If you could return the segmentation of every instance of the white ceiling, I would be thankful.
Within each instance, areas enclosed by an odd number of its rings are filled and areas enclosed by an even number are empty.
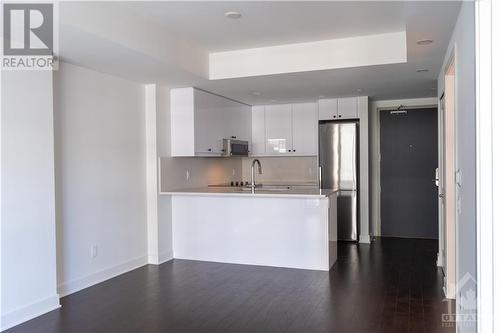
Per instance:
[[[321,1],[317,2],[307,1],[277,2],[254,1],[252,2],[227,1],[223,2],[212,2],[160,3],[156,2],[138,3],[129,3],[124,6],[136,15],[146,20],[150,20],[167,29],[183,35],[197,42],[211,52],[215,52],[249,48],[341,38],[399,31],[405,30],[405,5],[401,2],[349,2]],[[243,16],[236,20],[226,19],[223,14],[229,11],[239,11]]]
[[[162,63],[162,59],[138,54],[134,51],[126,52],[127,48],[111,40],[105,48],[106,39],[95,37],[96,41],[92,41],[92,35],[71,27],[71,22],[62,27],[60,45],[62,57],[68,61],[145,83],[156,82],[176,86],[193,85],[250,104],[258,104],[314,100],[321,96],[325,97],[367,95],[377,100],[436,96],[436,81],[455,23],[461,3],[454,1],[416,1],[400,2],[396,1],[344,2],[247,2],[230,1],[226,2],[131,2],[85,3],[97,12],[105,7],[113,12],[114,18],[122,16],[139,24],[153,24],[166,34],[178,36],[200,46],[208,53],[212,52],[366,35],[407,30],[408,63],[343,69],[328,70],[222,80],[209,80],[203,76],[181,75],[182,69],[176,69],[175,76],[168,65]],[[225,11],[239,11],[242,15],[241,19],[233,20],[224,17]],[[424,38],[434,39],[435,43],[425,46],[416,46],[416,41]],[[96,57],[92,57],[87,50],[95,50],[97,44],[102,52]],[[416,73],[418,68],[427,68],[430,72]],[[260,91],[260,96],[253,95],[251,91]],[[163,36],[160,32],[157,37],[160,41]],[[86,37],[78,39],[78,34]],[[128,65],[120,67],[120,62]],[[141,68],[149,69],[143,72]]]

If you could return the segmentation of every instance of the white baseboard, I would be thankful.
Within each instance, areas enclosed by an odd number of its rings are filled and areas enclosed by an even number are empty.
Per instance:
[[[167,251],[169,252],[166,252],[158,254],[152,254],[148,255],[148,264],[157,265],[159,265],[173,259],[173,252],[171,251]]]
[[[157,265],[159,264],[159,256],[156,254],[148,254],[147,259],[148,257],[147,262],[148,264]]]
[[[370,235],[360,235],[359,239],[359,243],[361,243],[370,244],[371,242]]]
[[[173,252],[171,249],[171,251],[160,253],[159,258],[159,264],[160,264],[164,263],[173,259]]]
[[[62,283],[58,285],[58,290],[61,297],[68,295],[86,288],[109,279],[138,268],[147,264],[149,259],[145,256],[142,256],[118,265],[113,266],[78,279]]]
[[[443,267],[443,257],[441,252],[438,252],[437,256],[436,265],[438,267]]]
[[[58,294],[39,300],[29,304],[6,313],[1,316],[1,331],[3,331],[17,325],[34,318],[51,311],[56,309],[60,307],[59,298],[60,298]]]

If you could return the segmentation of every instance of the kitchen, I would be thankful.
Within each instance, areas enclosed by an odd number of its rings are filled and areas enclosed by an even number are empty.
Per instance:
[[[360,137],[367,138],[367,133],[359,133],[358,129],[367,130],[368,97],[356,97],[321,99],[315,102],[250,106],[197,88],[180,88],[170,90],[171,159],[185,159],[202,156],[221,168],[201,187],[161,188],[161,195],[171,197],[173,238],[173,253],[176,258],[311,269],[329,270],[337,259],[337,239],[358,242],[360,238],[360,213],[366,217],[369,212],[360,212],[358,178],[368,179],[368,167],[359,165],[359,153],[368,151],[357,144]],[[167,159],[160,157],[161,185],[169,182]],[[190,177],[190,170],[185,170],[186,182]],[[297,247],[297,243],[310,246]],[[360,169],[366,174],[360,176]]]

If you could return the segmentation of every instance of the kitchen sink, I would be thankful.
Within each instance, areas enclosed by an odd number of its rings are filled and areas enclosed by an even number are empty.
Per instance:
[[[255,189],[255,191],[261,192],[264,191],[287,191],[291,189],[291,186],[285,185],[257,185]],[[242,191],[250,191],[253,189],[252,188],[248,186],[249,187],[243,187],[239,189]]]

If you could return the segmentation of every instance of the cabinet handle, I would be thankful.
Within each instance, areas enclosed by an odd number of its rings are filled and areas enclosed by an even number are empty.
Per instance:
[[[296,152],[295,148],[294,150],[293,148],[293,152]]]
[[[291,152],[291,149],[289,149],[288,152]]]
[[[336,118],[336,115],[333,115],[333,118]]]
[[[231,136],[232,139],[236,139],[238,137],[234,136]]]
[[[341,115],[337,116],[340,118],[343,116]]]
[[[208,148],[208,151],[211,152],[213,150],[210,148]]]

